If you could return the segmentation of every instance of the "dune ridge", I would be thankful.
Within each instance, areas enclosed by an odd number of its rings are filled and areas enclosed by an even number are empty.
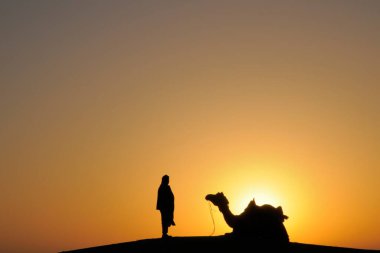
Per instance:
[[[226,252],[258,252],[256,253],[267,252],[317,253],[380,253],[380,250],[374,250],[360,249],[340,247],[317,245],[294,242],[291,242],[287,244],[275,244],[269,241],[255,240],[251,238],[240,238],[229,236],[196,236],[192,237],[174,237],[166,239],[156,238],[106,245],[80,249],[65,251],[60,252],[63,253],[128,253],[163,252],[181,252],[185,253],[190,252],[206,253],[215,252],[221,253]]]

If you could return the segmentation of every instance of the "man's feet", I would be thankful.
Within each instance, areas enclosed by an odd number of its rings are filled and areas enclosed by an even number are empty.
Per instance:
[[[163,234],[162,237],[164,239],[169,238],[173,237],[167,234]]]

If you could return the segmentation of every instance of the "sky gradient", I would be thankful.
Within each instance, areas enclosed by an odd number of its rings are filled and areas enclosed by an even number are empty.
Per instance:
[[[229,200],[232,211],[237,214],[243,211],[250,199],[255,198],[259,204],[281,205],[290,219],[285,222],[291,241],[361,248],[380,249],[380,187],[380,83],[380,1],[326,0],[322,1],[92,1],[0,1],[0,201],[0,252],[52,252],[161,236],[160,217],[155,208],[157,190],[163,174],[169,174],[176,199],[175,219],[177,226],[169,231],[174,236],[209,235],[213,228],[208,205],[204,198],[206,194],[223,191]],[[214,208],[216,235],[230,232],[218,210]]]

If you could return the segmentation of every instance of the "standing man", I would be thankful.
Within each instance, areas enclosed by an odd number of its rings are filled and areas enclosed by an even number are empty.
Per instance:
[[[161,214],[162,232],[162,238],[166,238],[171,236],[168,235],[168,229],[171,225],[175,226],[174,219],[174,195],[169,185],[169,176],[167,175],[163,175],[161,185],[159,186],[158,193],[157,201],[156,210],[159,210]]]

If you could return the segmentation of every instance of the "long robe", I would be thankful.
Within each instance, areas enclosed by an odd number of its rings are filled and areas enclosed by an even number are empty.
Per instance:
[[[160,210],[162,219],[162,225],[166,227],[168,227],[172,225],[175,225],[174,220],[174,195],[169,185],[163,184],[161,184],[158,190],[157,204],[156,207],[157,210]]]

